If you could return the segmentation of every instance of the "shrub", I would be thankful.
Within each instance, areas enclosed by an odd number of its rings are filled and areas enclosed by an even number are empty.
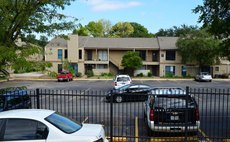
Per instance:
[[[137,77],[143,77],[144,76],[143,73],[139,73],[138,75],[137,73]]]
[[[79,71],[77,74],[76,72],[76,77],[81,77],[82,75],[81,71],[80,73]]]
[[[165,77],[169,78],[173,78],[174,76],[174,74],[172,73],[166,73]]]
[[[148,72],[147,76],[150,77],[152,77],[152,73],[150,72]]]
[[[52,78],[56,78],[58,74],[57,73],[53,71],[49,71],[48,74],[48,76]]]
[[[95,75],[94,74],[92,70],[87,70],[86,73],[87,77],[91,77]]]

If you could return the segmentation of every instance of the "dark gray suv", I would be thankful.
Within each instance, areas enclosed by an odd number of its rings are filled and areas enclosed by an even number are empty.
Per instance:
[[[17,88],[8,88],[6,89],[1,89],[0,92],[0,112],[3,111],[15,109],[24,109],[31,108],[31,100],[26,90]]]

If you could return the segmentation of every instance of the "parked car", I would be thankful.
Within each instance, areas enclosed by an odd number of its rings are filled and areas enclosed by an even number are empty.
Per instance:
[[[207,72],[200,72],[199,74],[195,76],[195,80],[198,81],[207,81],[211,82],[212,80],[212,76]]]
[[[183,133],[186,131],[189,133],[193,134],[197,134],[200,124],[199,109],[197,103],[194,98],[190,95],[186,95],[185,90],[181,88],[173,88],[171,87],[167,88],[161,87],[163,88],[153,88],[149,93],[148,99],[145,103],[144,108],[144,115],[145,121],[147,124],[147,128],[149,136],[150,135],[155,134],[152,132],[157,132],[178,133]]]
[[[110,101],[111,96],[113,93],[113,101],[117,102],[118,103],[125,101],[145,101],[147,98],[147,94],[149,90],[150,92],[151,87],[149,85],[141,84],[128,84],[116,89],[112,89],[114,90],[109,91],[106,97],[106,100],[109,101]]]
[[[51,110],[35,109],[21,109],[17,110],[13,110],[2,112],[0,114],[0,141],[28,142],[33,142],[37,141],[42,142],[108,142],[105,136],[104,128],[99,124],[82,124],[75,121],[69,119]]]
[[[132,80],[130,76],[128,75],[116,75],[116,77],[114,79],[114,88],[116,89],[125,85],[130,84],[131,84]]]
[[[62,72],[58,74],[58,77],[57,75],[58,82],[61,81],[67,81],[68,82],[73,80],[73,74],[68,71],[62,71]]]
[[[26,90],[17,88],[7,88],[5,89],[1,89],[0,92],[0,112],[3,111],[15,109],[22,109],[31,108],[31,100]]]

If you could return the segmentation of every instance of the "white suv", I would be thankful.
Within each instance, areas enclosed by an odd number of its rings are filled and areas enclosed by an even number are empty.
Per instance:
[[[117,75],[114,79],[114,88],[116,89],[125,85],[130,84],[131,84],[132,81],[129,75]]]

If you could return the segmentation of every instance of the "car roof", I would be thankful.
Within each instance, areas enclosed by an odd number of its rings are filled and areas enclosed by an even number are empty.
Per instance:
[[[0,112],[0,118],[20,118],[29,119],[40,120],[45,118],[50,115],[54,113],[56,111],[51,110],[39,109],[15,109],[17,110],[12,110]]]

